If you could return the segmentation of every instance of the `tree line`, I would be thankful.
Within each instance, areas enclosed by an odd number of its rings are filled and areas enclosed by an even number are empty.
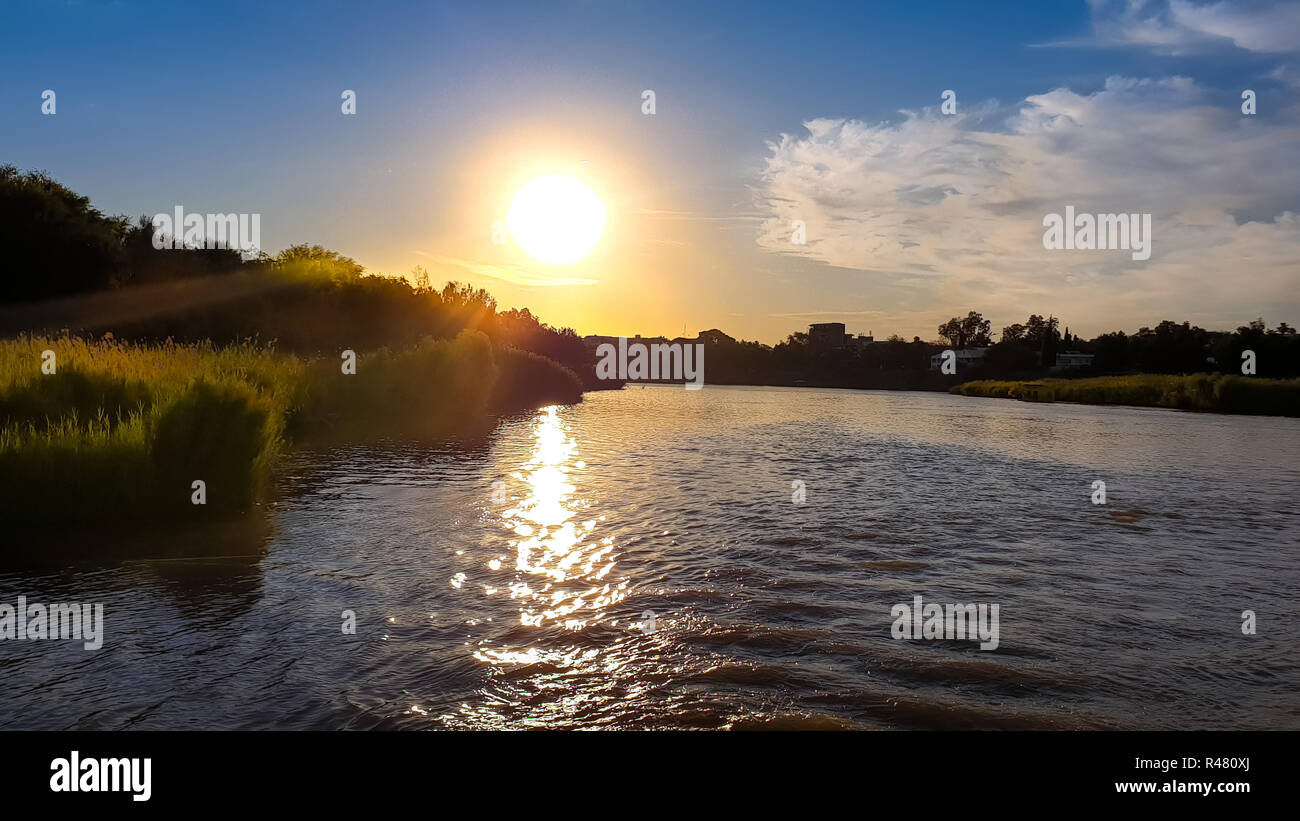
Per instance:
[[[7,308],[0,333],[68,331],[142,341],[198,341],[207,339],[219,345],[254,339],[297,353],[336,353],[342,349],[403,348],[427,337],[452,339],[465,329],[481,330],[494,342],[545,356],[586,377],[592,357],[572,329],[550,327],[526,309],[500,311],[488,291],[452,281],[436,289],[421,268],[405,278],[371,274],[355,260],[319,245],[297,244],[273,256],[224,248],[155,249],[151,219],[103,215],[90,201],[39,171],[23,172],[9,165],[0,167],[0,241],[6,260],[0,308]],[[82,314],[62,312],[45,322],[40,306],[50,300],[91,296],[95,309]]]
[[[706,382],[726,384],[810,385],[832,387],[944,390],[956,383],[980,379],[1031,379],[1046,376],[1091,376],[1142,373],[1163,374],[1224,373],[1241,374],[1242,351],[1255,351],[1258,375],[1267,378],[1294,378],[1300,375],[1300,335],[1284,322],[1269,331],[1261,318],[1230,331],[1210,331],[1186,322],[1165,321],[1130,333],[1115,330],[1087,340],[1071,333],[1055,316],[1030,315],[1025,322],[1007,325],[994,342],[989,321],[973,310],[964,317],[955,317],[939,326],[937,341],[924,341],[915,335],[910,341],[897,335],[875,343],[834,347],[816,344],[805,332],[794,332],[775,346],[735,339],[716,329],[699,334],[705,349]],[[933,371],[931,357],[947,348],[987,348],[982,359],[964,362],[955,376]],[[1089,367],[1053,371],[1058,354],[1068,351],[1094,355]]]
[[[1059,320],[1053,316],[1032,315],[1023,323],[1013,323],[1003,328],[998,342],[991,341],[990,323],[973,310],[964,318],[953,318],[938,327],[938,334],[954,348],[988,347],[983,366],[997,375],[1028,372],[1056,365],[1058,353],[1068,351],[1094,355],[1088,375],[1134,373],[1240,373],[1243,351],[1253,351],[1258,361],[1267,363],[1267,376],[1278,378],[1300,376],[1300,340],[1295,329],[1283,321],[1270,331],[1261,317],[1230,331],[1211,331],[1189,323],[1165,320],[1152,327],[1143,327],[1131,334],[1121,330],[1106,332],[1088,341],[1070,333],[1068,326],[1062,334]]]

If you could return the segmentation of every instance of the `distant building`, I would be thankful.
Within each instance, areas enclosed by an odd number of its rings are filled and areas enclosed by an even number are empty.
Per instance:
[[[582,338],[583,343],[589,350],[595,350],[602,344],[611,344],[617,347],[621,337],[604,335],[588,335]],[[632,337],[624,337],[628,345],[639,343],[644,345],[659,344],[665,344],[669,341],[663,336],[649,337],[643,337],[638,334]],[[681,341],[680,338],[674,341]]]
[[[848,337],[845,324],[836,322],[810,324],[808,334],[810,344],[816,347],[831,348],[842,348],[846,346]]]
[[[959,349],[954,351],[958,368],[960,369],[962,365],[971,364],[983,359],[988,350],[988,347],[979,347],[977,348],[967,348]],[[931,356],[931,370],[939,370],[943,361],[943,352]]]
[[[732,344],[736,342],[736,339],[716,328],[699,332],[701,333],[691,342],[696,342],[714,344]]]
[[[1094,358],[1094,354],[1087,354],[1074,351],[1069,351],[1057,354],[1055,369],[1060,370],[1074,369],[1088,367],[1092,365]]]
[[[603,335],[586,335],[582,340],[585,347],[594,351],[602,344],[612,344],[617,345],[618,337]]]

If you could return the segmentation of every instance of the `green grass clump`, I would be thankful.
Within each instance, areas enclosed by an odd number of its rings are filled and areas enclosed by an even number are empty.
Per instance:
[[[112,425],[134,411],[144,409],[152,405],[152,394],[147,383],[138,379],[123,378],[70,366],[66,366],[53,374],[24,383],[19,387],[0,390],[0,419],[29,423],[38,426],[49,426],[64,418],[80,419],[87,424],[101,415]]]
[[[301,392],[302,361],[249,344],[216,349],[209,345],[128,345],[105,339],[22,337],[0,342],[0,484],[11,524],[72,526],[109,521],[180,519],[246,509],[262,490],[281,439],[282,428]],[[208,499],[205,506],[191,505],[192,481],[205,481]],[[54,374],[41,372],[42,353],[49,349],[56,354]]]
[[[465,330],[455,340],[426,339],[405,350],[357,351],[356,374],[343,374],[339,357],[306,359],[249,343],[217,348],[209,344],[128,345],[108,339],[29,337],[0,341],[0,489],[11,526],[70,527],[115,523],[205,519],[246,510],[263,496],[277,458],[289,437],[340,436],[353,440],[393,436],[442,437],[490,425],[494,412],[581,400],[581,384],[572,372],[543,357],[507,348],[495,349],[483,333]],[[205,482],[206,505],[191,504],[194,480]],[[55,373],[42,373],[42,352],[55,351]]]
[[[201,478],[207,486],[206,504],[219,509],[241,510],[249,507],[261,491],[279,442],[284,418],[270,398],[249,385],[212,383],[200,378],[191,384],[185,392],[159,410],[150,419],[149,451],[158,486],[165,496],[188,504],[192,480]]]
[[[344,374],[341,359],[321,358],[310,363],[306,374],[304,395],[293,424],[295,430],[308,436],[323,434],[359,439],[396,435],[413,436],[444,436],[488,415],[487,401],[497,377],[494,352],[486,335],[476,331],[463,331],[455,340],[426,339],[400,352],[383,348],[370,352],[357,352],[356,374]]]
[[[1187,410],[1242,414],[1300,416],[1300,379],[1281,380],[1233,375],[1200,373],[1187,375],[1145,374],[1074,379],[1049,379],[1019,382],[987,380],[967,382],[950,388],[950,392],[961,395],[1046,401],[1064,401],[1081,403],[1159,407]]]
[[[535,407],[551,404],[568,404],[580,401],[583,391],[582,380],[571,370],[547,358],[531,352],[512,348],[497,348],[496,362],[499,373],[489,402],[492,407],[500,409]]]

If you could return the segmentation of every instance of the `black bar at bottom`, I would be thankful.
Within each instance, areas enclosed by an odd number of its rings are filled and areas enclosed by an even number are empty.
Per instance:
[[[425,802],[430,812],[540,810],[621,812],[643,804],[643,811],[763,805],[772,800],[808,802],[809,810],[843,801],[865,809],[883,797],[969,803],[972,810],[987,798],[999,808],[1053,809],[1098,804],[1154,808],[1196,801],[1205,808],[1229,809],[1257,799],[1288,800],[1293,792],[1296,734],[1279,732],[1135,733],[540,733],[179,732],[81,733],[10,732],[0,736],[0,783],[6,802],[21,800],[56,809],[146,811],[160,809],[328,808],[407,801]],[[143,799],[144,759],[148,759],[148,800]]]

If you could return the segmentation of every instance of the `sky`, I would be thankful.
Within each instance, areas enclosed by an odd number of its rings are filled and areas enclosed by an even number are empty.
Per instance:
[[[686,3],[565,0],[543,3],[167,2],[4,0],[0,5],[0,162],[47,172],[109,214],[258,213],[264,251],[310,242],[350,255],[373,273],[404,275],[421,265],[435,283],[454,279],[489,289],[502,308],[527,307],[549,323],[587,334],[690,334],[710,328],[771,344],[812,322],[841,321],[853,332],[933,339],[942,321],[977,309],[998,328],[1050,313],[1084,337],[1172,320],[1229,330],[1258,317],[1300,326],[1300,2],[1041,2]],[[595,252],[575,264],[541,265],[514,242],[493,243],[493,229],[524,182],[552,173],[581,179],[606,205],[607,225]],[[1045,249],[1044,217],[1075,212],[1152,214],[1151,258],[1138,261],[1127,251]],[[45,89],[56,92],[56,114],[41,114]],[[342,91],[356,93],[356,114],[342,114]],[[1246,89],[1255,92],[1255,114],[1241,111]],[[642,111],[645,90],[654,91],[654,114]],[[945,90],[955,92],[956,112],[943,110]]]

